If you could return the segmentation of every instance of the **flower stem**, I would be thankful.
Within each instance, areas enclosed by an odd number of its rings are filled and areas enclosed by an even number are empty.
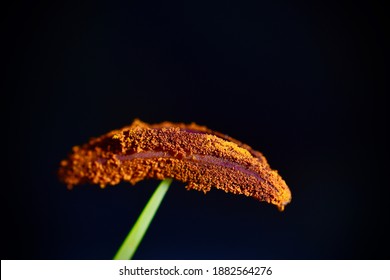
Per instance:
[[[154,216],[158,209],[160,204],[166,193],[173,179],[164,179],[159,185],[151,197],[131,230],[127,236],[119,249],[115,255],[113,259],[116,260],[127,260],[132,258],[144,236]]]

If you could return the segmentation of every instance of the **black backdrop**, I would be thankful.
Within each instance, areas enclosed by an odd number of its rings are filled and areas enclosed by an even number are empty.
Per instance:
[[[263,152],[273,168],[278,170],[292,190],[293,201],[282,214],[274,207],[251,199],[214,190],[207,194],[185,190],[184,185],[176,182],[172,185],[135,258],[146,259],[389,259],[387,158],[387,99],[386,62],[384,9],[379,5],[342,2],[307,4],[295,1],[258,1],[254,4],[228,1],[201,3],[197,1],[149,3],[144,1],[104,4],[19,3],[5,9],[2,21],[5,70],[2,97],[5,144],[3,148],[1,258],[13,259],[111,259],[158,182],[144,181],[132,187],[125,183],[101,191],[97,186],[83,186],[70,191],[56,179],[56,169],[73,145],[82,144],[90,138],[131,123],[135,117],[151,123],[165,121],[196,122],[236,138]]]

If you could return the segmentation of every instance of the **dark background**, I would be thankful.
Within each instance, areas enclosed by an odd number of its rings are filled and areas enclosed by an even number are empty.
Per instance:
[[[227,134],[263,152],[273,168],[278,169],[293,193],[292,203],[281,214],[274,206],[215,190],[206,195],[195,191],[186,191],[183,184],[174,182],[134,258],[143,259],[389,259],[389,202],[387,129],[387,52],[384,8],[379,4],[350,2],[304,4],[296,1],[213,2],[153,3],[144,1],[103,4],[60,4],[37,2],[16,2],[3,10],[2,25],[3,64],[5,70],[2,94],[3,130],[3,147],[1,259],[111,259],[158,183],[154,181],[144,181],[132,187],[125,183],[103,190],[95,186],[82,186],[69,191],[57,179],[56,172],[60,162],[75,145],[85,143],[89,138],[129,124],[136,118],[152,123],[161,121],[194,122]]]

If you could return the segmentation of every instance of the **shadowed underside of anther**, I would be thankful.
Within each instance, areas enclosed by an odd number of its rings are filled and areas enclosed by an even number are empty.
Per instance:
[[[59,171],[59,178],[71,188],[76,185],[87,183],[98,184],[102,187],[118,184],[122,180],[134,184],[141,180],[148,178],[160,179],[171,178],[186,183],[188,189],[195,189],[206,193],[213,187],[235,194],[243,194],[275,205],[281,210],[291,201],[291,193],[285,182],[276,171],[270,168],[264,156],[250,147],[226,135],[212,131],[205,127],[192,124],[171,123],[167,122],[151,125],[135,120],[132,125],[119,130],[112,131],[100,137],[92,139],[86,144],[74,147],[72,152],[67,159],[62,161]]]

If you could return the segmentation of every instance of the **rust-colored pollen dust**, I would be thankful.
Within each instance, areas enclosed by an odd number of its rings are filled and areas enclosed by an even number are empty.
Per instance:
[[[276,205],[281,211],[291,200],[291,193],[285,182],[276,171],[271,169],[264,156],[250,147],[230,137],[195,124],[187,124],[166,122],[151,125],[136,119],[130,126],[117,130],[112,131],[100,137],[92,139],[87,143],[81,146],[75,146],[67,159],[62,161],[59,171],[59,177],[70,188],[76,185],[87,183],[98,184],[103,188],[107,185],[115,185],[123,180],[134,184],[141,180],[148,178],[160,179],[173,178],[187,184],[187,189],[194,189],[206,193],[213,187],[235,194],[242,194]]]

